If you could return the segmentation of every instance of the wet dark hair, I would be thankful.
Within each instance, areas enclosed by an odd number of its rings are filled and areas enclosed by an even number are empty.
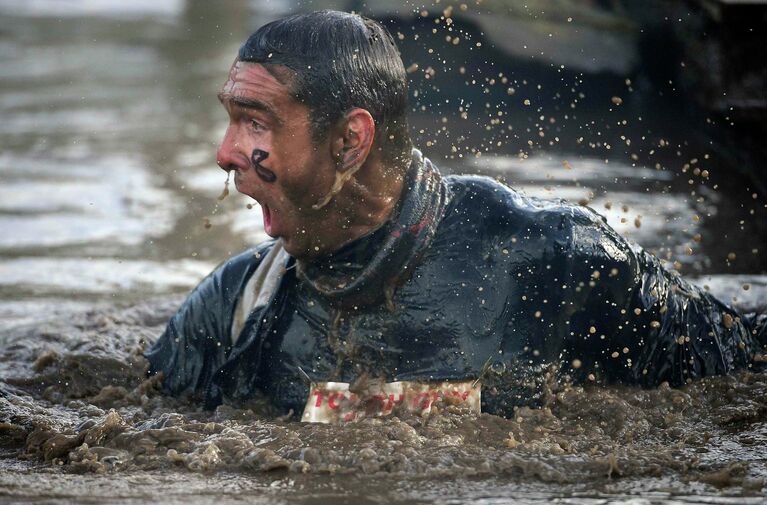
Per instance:
[[[313,138],[318,142],[326,138],[329,127],[337,122],[348,111],[356,107],[367,110],[373,118],[376,126],[376,142],[385,160],[399,166],[408,166],[412,147],[407,125],[407,77],[401,57],[392,37],[385,28],[378,23],[360,15],[328,10],[294,15],[268,23],[252,34],[239,51],[238,59],[247,62],[261,63],[282,83],[286,77],[271,65],[281,65],[293,71],[292,89],[295,99],[309,107]]]

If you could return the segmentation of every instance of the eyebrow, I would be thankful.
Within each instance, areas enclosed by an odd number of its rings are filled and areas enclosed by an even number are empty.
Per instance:
[[[222,104],[227,101],[241,108],[260,111],[265,113],[270,116],[270,118],[278,124],[282,124],[282,122],[272,106],[262,101],[257,99],[239,96],[234,96],[220,91],[217,96],[219,100]]]

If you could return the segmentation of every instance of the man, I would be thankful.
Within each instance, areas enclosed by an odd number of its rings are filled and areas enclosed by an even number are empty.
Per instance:
[[[760,351],[754,322],[663,268],[655,258],[630,246],[591,209],[529,198],[484,177],[445,177],[410,144],[406,117],[407,83],[404,67],[391,36],[377,23],[354,14],[323,11],[281,19],[260,28],[241,48],[219,97],[231,120],[217,155],[220,167],[233,172],[236,188],[261,204],[265,231],[276,239],[229,259],[199,284],[172,319],[158,342],[146,353],[152,372],[163,372],[166,392],[202,396],[210,409],[224,401],[245,401],[263,394],[282,412],[302,413],[305,421],[326,421],[388,414],[400,407],[423,412],[436,399],[466,403],[471,408],[508,416],[516,405],[537,403],[544,370],[553,365],[572,380],[618,381],[651,386],[666,380],[677,386],[695,378],[750,366]]]

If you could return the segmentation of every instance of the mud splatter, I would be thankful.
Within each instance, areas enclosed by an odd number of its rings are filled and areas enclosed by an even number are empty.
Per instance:
[[[223,201],[229,194],[229,186],[231,173],[230,169],[228,172],[227,170],[227,177],[225,181],[224,187],[221,193],[217,198],[218,201]]]

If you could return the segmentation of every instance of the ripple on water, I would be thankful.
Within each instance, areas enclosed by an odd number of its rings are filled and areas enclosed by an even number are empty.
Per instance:
[[[516,157],[500,155],[486,156],[468,161],[469,171],[478,171],[496,173],[507,176],[511,180],[527,181],[588,182],[592,184],[613,181],[618,178],[624,181],[628,180],[641,181],[667,181],[673,179],[674,175],[668,171],[632,166],[628,164],[617,162],[605,163],[604,159],[583,157],[579,155],[568,156],[564,153],[557,157],[540,155],[522,159]]]
[[[29,159],[22,163],[29,176],[36,176],[34,181],[15,178],[15,173],[22,172],[22,167],[16,165],[15,170],[11,170],[9,180],[0,186],[0,227],[7,232],[0,235],[0,249],[10,249],[59,246],[98,241],[132,245],[139,244],[147,238],[160,236],[170,231],[181,208],[171,192],[154,184],[145,165],[127,157],[115,157],[99,160],[82,160],[87,170],[73,166],[78,165],[77,161],[64,162],[51,172],[51,160]]]
[[[17,258],[0,262],[0,292],[12,289],[19,294],[24,293],[36,294],[41,292],[48,295],[65,294],[71,291],[74,285],[80,295],[106,294],[140,289],[142,293],[151,294],[190,288],[213,269],[213,263],[188,259],[166,262],[109,258],[49,258]]]
[[[743,311],[754,311],[767,312],[767,275],[734,275],[720,274],[718,275],[707,275],[690,279],[690,281],[710,291],[720,300],[726,303],[732,304]]]

